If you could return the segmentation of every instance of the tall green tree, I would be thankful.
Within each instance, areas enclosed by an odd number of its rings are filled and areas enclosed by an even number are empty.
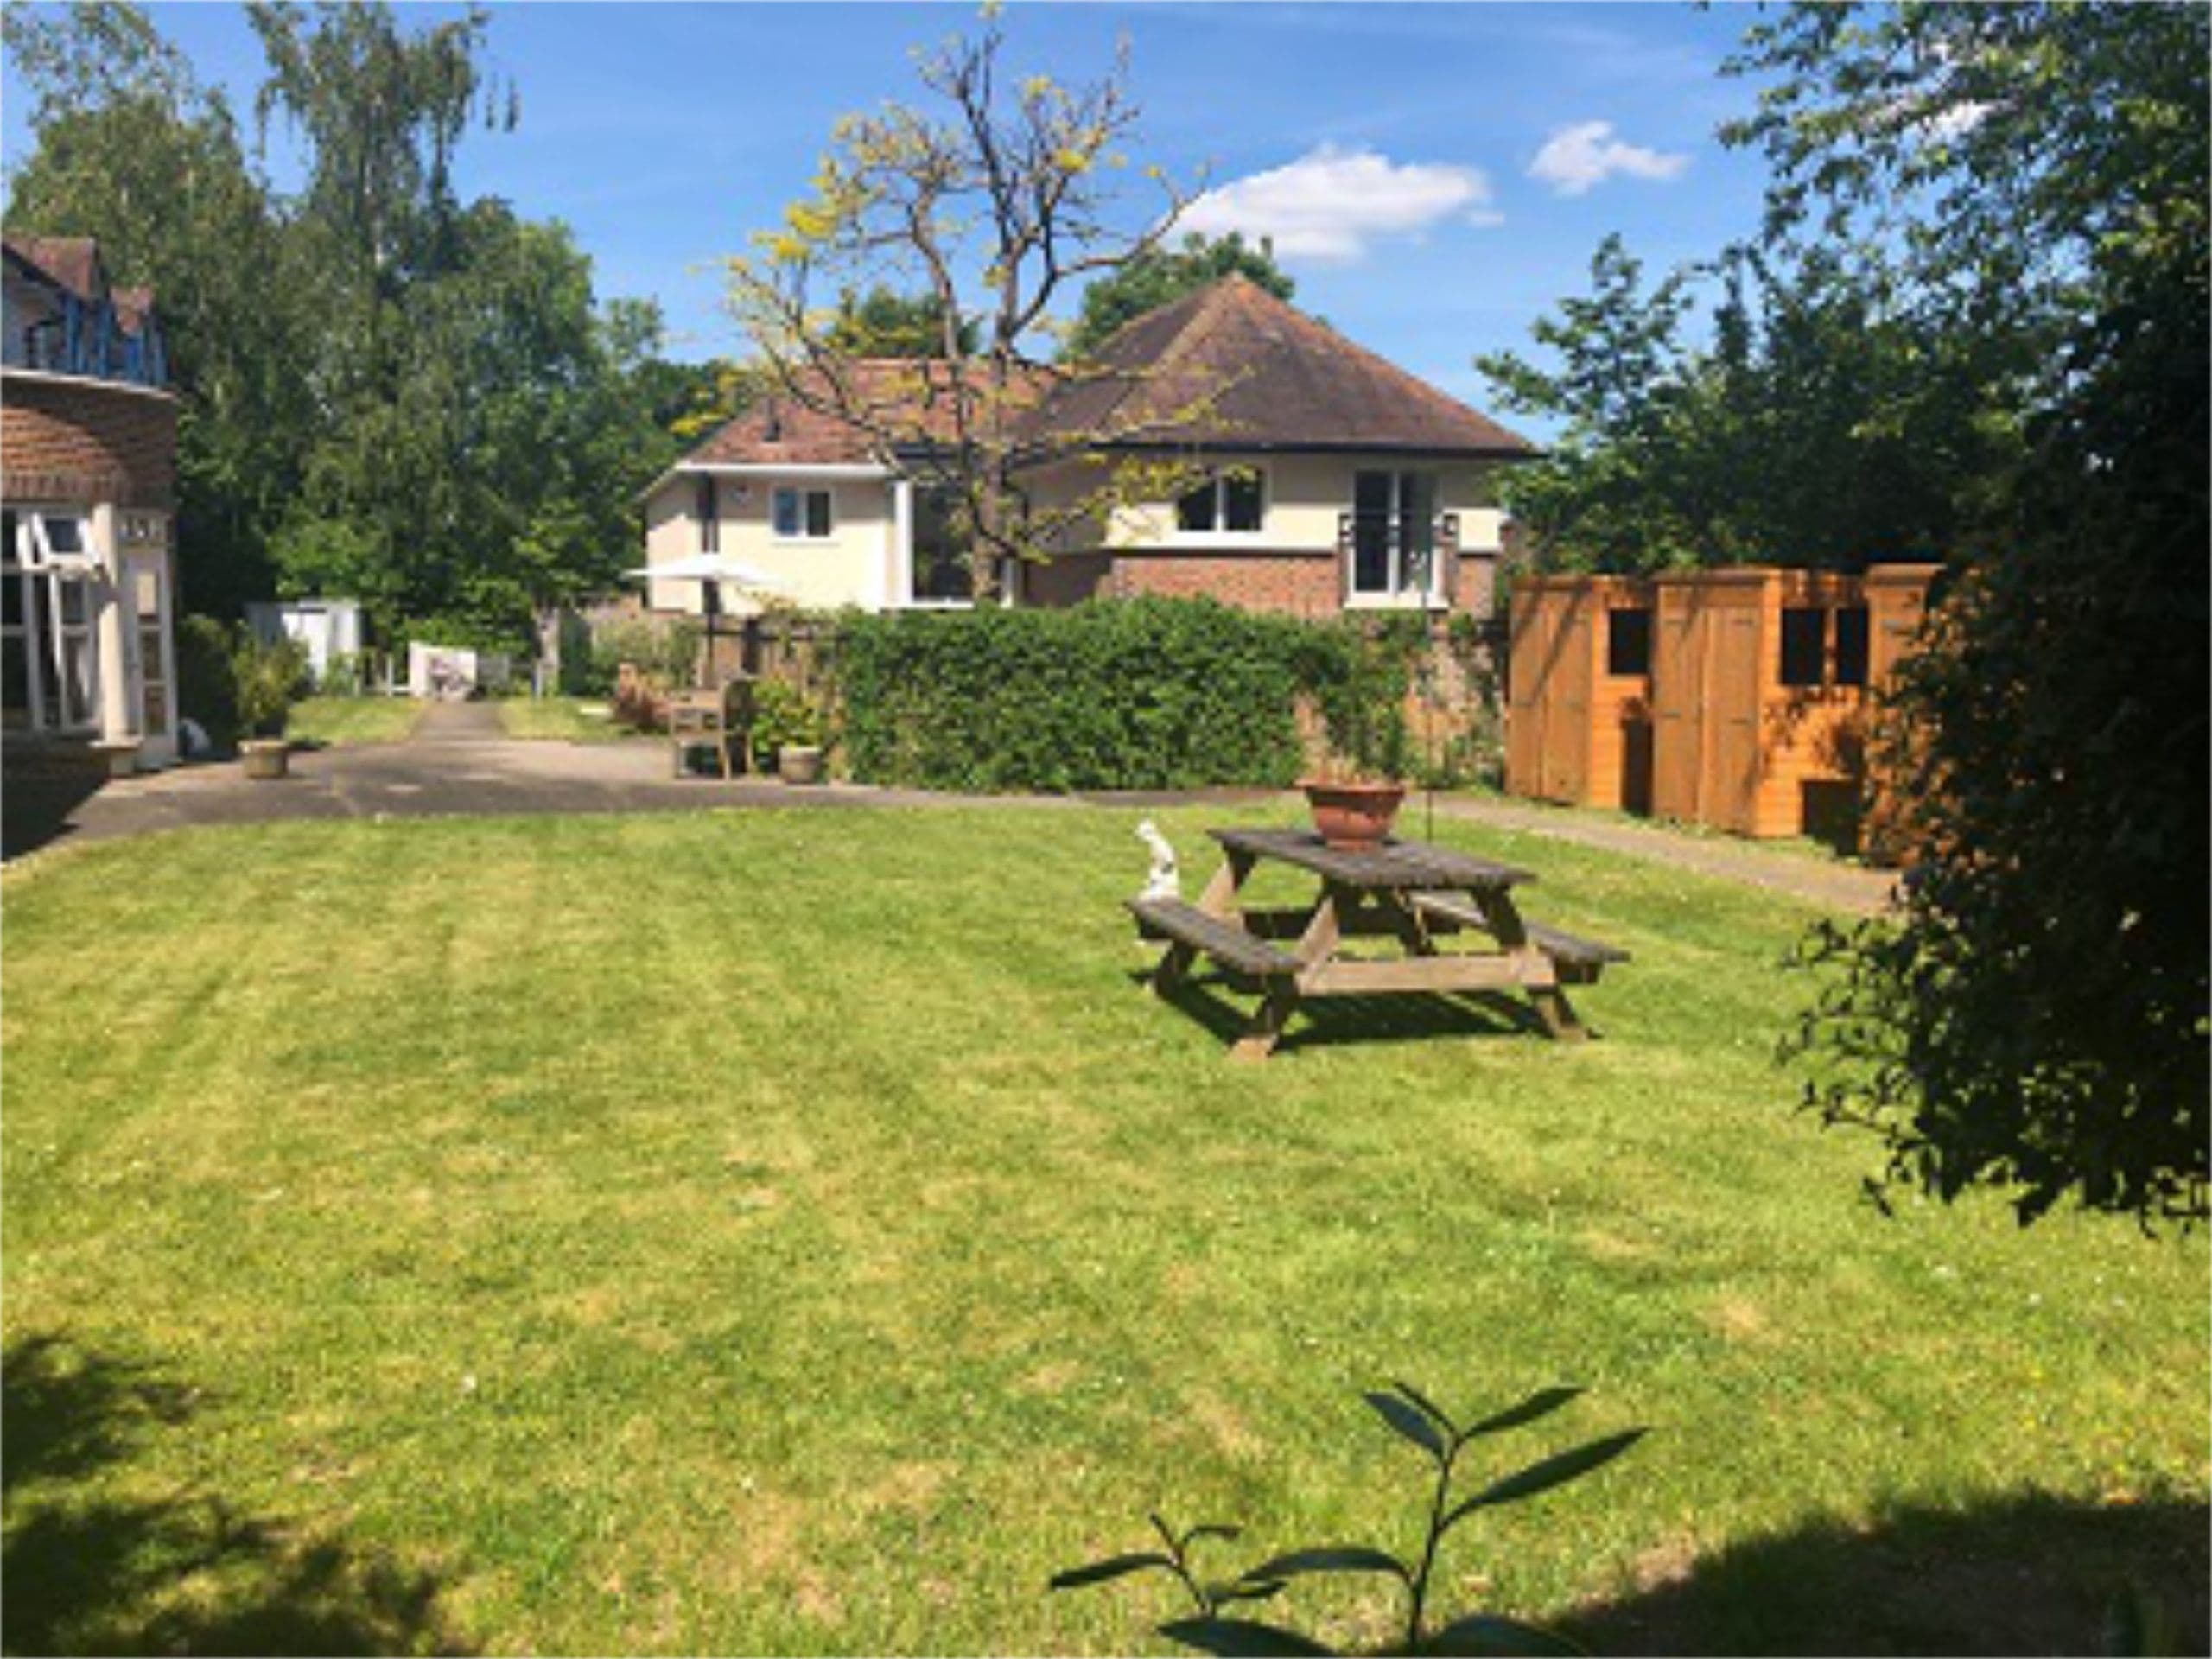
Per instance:
[[[117,280],[154,288],[165,328],[180,411],[178,484],[183,597],[194,607],[226,613],[274,586],[266,540],[282,505],[296,489],[314,410],[299,372],[311,319],[290,298],[283,222],[221,95],[200,87],[182,60],[133,7],[99,4],[51,15],[11,7],[3,15],[9,50],[33,96],[35,148],[10,180],[10,228],[29,232],[95,235]]]
[[[1763,148],[1775,168],[1770,227],[1777,238],[1840,242],[1891,259],[1904,305],[1934,325],[2024,347],[2032,372],[1990,392],[1993,406],[2018,410],[2028,443],[2021,460],[1984,481],[1960,548],[1955,592],[1898,689],[1890,757],[1916,861],[1899,916],[1822,935],[1814,952],[1833,972],[1796,1046],[1816,1067],[1808,1101],[1830,1121],[1871,1128],[1888,1147],[1887,1177],[1948,1197],[1980,1184],[2011,1190],[2024,1221],[2067,1199],[2152,1221],[2207,1215],[2211,844],[2208,844],[2208,543],[2212,541],[2208,423],[2208,119],[2212,16],[2200,7],[2040,5],[1795,9],[1751,29],[1738,67],[1773,78],[1758,114],[1731,136]]]
[[[881,283],[874,283],[862,295],[849,290],[842,296],[827,338],[834,350],[850,358],[932,359],[976,352],[979,338],[976,320],[950,312],[940,296],[931,294],[905,296]]]
[[[1192,231],[1173,246],[1154,246],[1090,283],[1084,290],[1079,313],[1063,344],[1063,356],[1076,359],[1090,356],[1125,322],[1230,274],[1241,274],[1286,302],[1294,297],[1295,281],[1275,263],[1270,243],[1249,245],[1235,231],[1216,238]]]
[[[453,187],[454,156],[472,126],[511,127],[518,115],[514,90],[492,72],[485,12],[414,28],[388,6],[256,6],[250,13],[270,67],[255,106],[262,133],[282,123],[299,137],[306,181],[292,197],[272,191],[219,98],[203,92],[141,11],[113,4],[54,16],[9,11],[10,41],[37,92],[36,148],[15,183],[14,223],[98,237],[118,279],[154,284],[168,325],[181,405],[181,572],[189,603],[219,612],[274,590],[358,597],[387,635],[406,624],[519,643],[532,608],[608,583],[632,553],[631,500],[677,448],[667,428],[698,377],[664,363],[657,310],[594,301],[588,262],[563,227],[526,221],[499,200],[462,201]]]
[[[1979,480],[2019,451],[2020,417],[1988,392],[2023,353],[2018,343],[1961,336],[1897,308],[1872,267],[1817,248],[1777,259],[1744,245],[1651,282],[1618,235],[1596,251],[1588,296],[1567,298],[1534,330],[1552,363],[1501,351],[1476,359],[1506,408],[1561,421],[1565,429],[1548,454],[1505,480],[1507,497],[1547,566],[1629,572],[1754,562],[1847,569],[1904,556],[1933,556],[1956,543]]]

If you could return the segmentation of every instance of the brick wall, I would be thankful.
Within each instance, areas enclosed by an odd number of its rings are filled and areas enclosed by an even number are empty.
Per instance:
[[[1338,556],[1333,551],[1263,551],[1213,554],[1176,550],[1117,553],[1109,589],[1120,597],[1154,594],[1170,597],[1210,596],[1225,604],[1253,611],[1309,615],[1332,614],[1341,608],[1342,581]]]
[[[1129,597],[1148,594],[1178,597],[1209,596],[1243,609],[1307,616],[1335,615],[1343,612],[1343,566],[1339,554],[1325,550],[1205,553],[1179,549],[1064,556],[1024,572],[1024,601],[1046,607],[1067,606],[1091,597]],[[1457,557],[1452,608],[1464,613],[1486,618],[1493,610],[1497,560],[1493,555],[1470,553]]]
[[[166,510],[173,506],[176,418],[175,400],[167,396],[85,381],[49,380],[10,372],[0,384],[0,493],[10,501],[91,504],[108,500],[125,507]]]

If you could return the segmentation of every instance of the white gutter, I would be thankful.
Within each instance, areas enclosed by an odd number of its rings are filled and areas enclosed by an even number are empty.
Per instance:
[[[112,390],[174,403],[177,396],[172,390],[132,381],[33,369],[12,364],[0,365],[0,377],[67,388],[91,388]]]
[[[853,463],[767,462],[728,463],[684,461],[676,463],[642,491],[635,499],[641,504],[679,476],[785,477],[801,480],[856,480],[888,479],[899,475],[895,469],[872,462]]]

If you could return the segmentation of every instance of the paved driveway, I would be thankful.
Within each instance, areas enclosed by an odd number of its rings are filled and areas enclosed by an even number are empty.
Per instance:
[[[672,777],[669,746],[655,741],[580,744],[507,738],[492,703],[434,703],[407,741],[296,753],[287,780],[251,782],[234,762],[194,765],[94,787],[82,779],[10,779],[4,800],[6,857],[44,846],[101,840],[178,827],[289,819],[603,812],[769,806],[823,808],[988,804],[1028,810],[1062,810],[1084,801],[1136,806],[1207,801],[1230,807],[1274,802],[1274,791],[1225,790],[1180,794],[968,797],[840,784],[797,787],[770,779]],[[1439,815],[1571,841],[1863,914],[1880,908],[1893,879],[1886,874],[1744,843],[1561,809],[1462,797],[1440,799]],[[1420,798],[1408,801],[1403,824],[1419,823]]]

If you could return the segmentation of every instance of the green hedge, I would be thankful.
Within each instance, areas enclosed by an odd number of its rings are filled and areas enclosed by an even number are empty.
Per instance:
[[[960,791],[1044,791],[1290,784],[1302,770],[1296,703],[1307,696],[1325,717],[1333,746],[1371,771],[1402,772],[1408,757],[1402,707],[1416,632],[1253,615],[1207,601],[1146,600],[1091,602],[1071,608],[847,616],[837,628],[834,652],[842,742],[850,774],[863,781]]]

